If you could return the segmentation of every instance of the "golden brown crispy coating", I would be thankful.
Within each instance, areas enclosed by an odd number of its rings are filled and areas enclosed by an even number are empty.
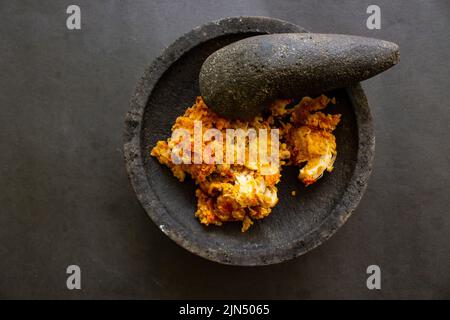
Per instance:
[[[278,129],[280,133],[279,154],[279,165],[276,171],[269,174],[262,174],[263,165],[259,162],[250,162],[247,155],[242,164],[210,164],[206,163],[196,164],[176,164],[172,161],[171,153],[178,141],[174,141],[170,138],[165,141],[159,141],[150,153],[162,164],[166,165],[180,181],[184,181],[187,172],[199,187],[196,191],[197,207],[195,215],[203,225],[220,225],[224,222],[233,221],[242,221],[242,231],[247,231],[255,219],[261,219],[269,215],[278,201],[276,184],[280,182],[282,166],[291,164],[298,165],[306,164],[300,171],[299,177],[307,186],[319,179],[325,170],[331,171],[336,157],[336,142],[332,132],[340,121],[340,115],[327,115],[318,111],[325,108],[332,100],[323,95],[314,99],[305,96],[297,105],[289,108],[292,100],[275,100],[267,117],[256,117],[250,122],[233,121],[220,117],[207,107],[201,97],[197,98],[195,104],[186,110],[184,114],[176,119],[171,131],[181,128],[194,135],[194,120],[202,121],[202,133],[211,128],[219,129],[226,136],[226,129]],[[202,151],[217,142],[213,141],[202,141]],[[191,156],[194,157],[194,142],[191,138]],[[267,144],[269,149],[272,142],[268,139]],[[222,151],[225,158],[226,150],[225,146]],[[248,152],[248,141],[245,142]]]
[[[330,102],[335,103],[334,98],[332,101],[323,95],[315,99],[312,99],[308,97],[304,98],[292,111],[290,119],[293,126],[288,129],[288,139],[292,154],[291,158],[292,164],[299,165],[305,162],[307,163],[300,171],[299,178],[307,186],[318,180],[323,174],[325,170],[331,172],[337,155],[335,137],[332,132],[340,121],[341,114],[334,115],[326,114],[319,111],[325,108]]]

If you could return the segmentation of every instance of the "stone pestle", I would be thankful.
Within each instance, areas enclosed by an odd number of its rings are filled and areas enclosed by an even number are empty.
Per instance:
[[[247,120],[257,115],[268,107],[273,100],[281,98],[299,98],[306,95],[317,95],[333,89],[345,87],[377,75],[399,62],[399,46],[391,42],[365,37],[335,34],[293,33],[277,34],[254,36],[233,43],[214,52],[203,63],[199,76],[200,93],[209,107],[221,116],[233,119],[237,118]]]

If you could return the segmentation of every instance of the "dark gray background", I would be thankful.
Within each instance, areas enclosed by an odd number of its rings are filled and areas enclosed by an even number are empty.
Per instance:
[[[0,0],[0,298],[450,298],[450,188],[449,105],[450,1],[219,1],[12,1]],[[401,63],[387,72],[363,83],[375,118],[377,143],[374,169],[367,192],[353,216],[333,238],[315,250],[293,261],[269,267],[247,268],[220,265],[195,256],[179,247],[158,230],[140,207],[125,173],[122,152],[122,132],[124,115],[135,84],[146,66],[172,41],[199,24],[223,17],[238,15],[262,15],[289,20],[315,32],[344,33],[376,37],[399,43],[401,50]],[[65,27],[66,9],[69,4],[78,4],[82,11],[82,30],[70,31]],[[366,267],[376,263],[382,268],[382,290],[370,292],[366,287]],[[82,291],[66,290],[66,267],[72,264],[80,265],[82,272]],[[378,4],[382,11],[382,30],[366,29],[366,9],[369,4]]]

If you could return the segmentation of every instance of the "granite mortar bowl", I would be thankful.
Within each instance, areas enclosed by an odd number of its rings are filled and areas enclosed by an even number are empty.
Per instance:
[[[347,220],[359,202],[366,187],[371,170],[375,143],[371,113],[364,93],[360,85],[324,93],[331,97],[336,97],[337,105],[326,108],[328,113],[342,113],[342,120],[335,132],[338,149],[338,154],[333,172],[325,174],[316,184],[305,188],[297,178],[298,168],[285,168],[282,173],[282,180],[278,185],[280,201],[269,217],[256,222],[247,232],[241,234],[239,222],[226,224],[221,227],[201,225],[194,216],[196,208],[195,185],[191,179],[181,183],[172,175],[171,171],[149,155],[150,151],[158,140],[167,139],[170,134],[170,129],[175,119],[194,103],[195,97],[199,95],[198,76],[202,63],[211,53],[228,44],[252,35],[293,32],[307,32],[302,27],[280,20],[263,17],[232,17],[208,23],[194,29],[177,40],[162,53],[145,71],[130,102],[130,108],[126,116],[124,138],[124,153],[127,171],[136,194],[144,209],[161,231],[181,246],[193,253],[210,260],[225,264],[254,266],[278,263],[300,256],[324,242]],[[294,198],[290,193],[294,190],[298,193]]]

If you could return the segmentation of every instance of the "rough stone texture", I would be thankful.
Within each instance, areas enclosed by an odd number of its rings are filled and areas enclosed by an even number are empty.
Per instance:
[[[399,58],[399,47],[391,42],[365,37],[335,34],[292,33],[288,34],[262,35],[248,38],[231,44],[215,52],[208,57],[202,66],[199,79],[200,91],[208,106],[221,115],[231,118],[250,119],[266,108],[275,98],[296,98],[308,95],[312,95],[357,83],[376,75],[395,65]]]
[[[362,89],[358,86],[327,93],[337,98],[337,104],[329,111],[343,114],[342,121],[336,131],[338,146],[338,156],[333,174],[327,174],[316,184],[306,189],[296,178],[298,169],[288,168],[283,171],[283,178],[279,186],[279,203],[268,218],[256,222],[249,232],[241,234],[239,223],[231,223],[221,227],[206,227],[200,224],[193,215],[196,208],[195,187],[191,181],[180,183],[165,166],[160,165],[149,153],[158,140],[167,138],[174,120],[190,106],[199,93],[198,80],[199,71],[205,59],[213,52],[231,43],[256,34],[301,31],[300,27],[274,19],[266,18],[241,17],[224,19],[197,28],[176,41],[147,70],[138,85],[127,115],[124,138],[124,151],[127,169],[132,183],[140,202],[161,231],[186,249],[205,258],[225,264],[244,265],[264,265],[276,263],[296,257],[314,248],[330,237],[347,219],[358,203],[366,187],[368,177],[370,173],[374,149],[374,139],[370,111]],[[293,190],[297,190],[298,195],[295,199],[289,194]]]

